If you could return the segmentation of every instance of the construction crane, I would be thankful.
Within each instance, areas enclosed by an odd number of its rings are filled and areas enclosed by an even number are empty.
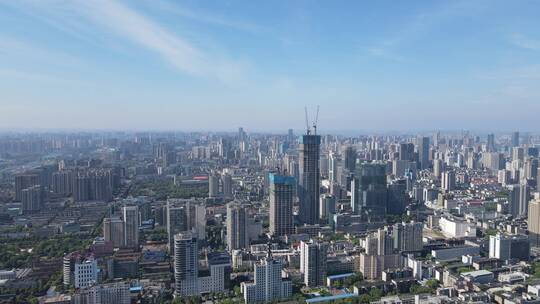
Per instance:
[[[308,115],[307,106],[305,108],[305,116],[306,130],[306,134],[309,135],[310,135],[311,131],[309,125]]]
[[[315,119],[313,123],[313,126],[314,134],[317,135],[317,126],[319,111],[319,105],[317,105],[317,109]]]

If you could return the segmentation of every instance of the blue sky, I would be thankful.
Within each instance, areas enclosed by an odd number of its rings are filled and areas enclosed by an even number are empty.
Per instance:
[[[235,130],[239,125],[248,130],[284,130],[288,128],[302,129],[304,125],[304,105],[313,110],[320,104],[319,127],[320,132],[340,130],[430,130],[439,129],[497,131],[509,130],[540,131],[540,1],[180,1],[152,0],[130,1],[0,0],[0,129],[33,128],[204,130]]]

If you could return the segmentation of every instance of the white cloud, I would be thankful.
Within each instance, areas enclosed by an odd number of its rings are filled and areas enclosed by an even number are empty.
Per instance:
[[[531,50],[540,51],[540,40],[531,39],[521,34],[513,34],[511,38],[511,43],[518,47]]]

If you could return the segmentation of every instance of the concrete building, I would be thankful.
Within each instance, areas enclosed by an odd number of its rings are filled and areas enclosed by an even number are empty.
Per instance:
[[[71,303],[76,304],[129,304],[131,300],[129,289],[129,285],[123,282],[116,282],[118,283],[102,284],[93,286],[79,290],[74,294]]]
[[[393,226],[392,232],[392,236],[394,243],[394,249],[401,251],[421,251],[423,248],[423,223],[412,222],[410,223],[398,223]]]
[[[21,191],[22,211],[24,213],[30,213],[40,211],[43,204],[44,198],[44,192],[42,186],[38,185],[34,185]]]
[[[197,238],[190,232],[182,232],[174,235],[174,267],[175,289],[175,296],[180,296],[182,297],[198,295],[199,293],[198,268],[198,245]]]
[[[118,217],[111,217],[103,219],[103,235],[106,242],[111,242],[115,248],[123,247],[125,243],[124,238],[125,237],[124,230],[124,223],[122,219]]]
[[[269,252],[268,256],[260,262],[254,265],[254,283],[241,283],[241,290],[246,304],[257,303],[264,303],[277,302],[291,297],[292,293],[292,281],[282,279],[282,263],[274,258],[273,260],[271,253]]]
[[[321,136],[308,134],[301,137],[299,148],[299,156],[300,178],[298,186],[298,192],[300,201],[299,210],[299,219],[302,224],[316,224],[319,220],[319,202],[320,172],[319,165]]]
[[[98,282],[98,272],[97,261],[91,257],[82,261],[74,263],[74,284],[75,288],[83,288],[92,286]]]
[[[490,236],[489,243],[489,257],[504,260],[510,260],[514,259],[522,261],[527,261],[530,257],[530,246],[528,238],[526,235],[503,235],[499,233],[494,236]]]
[[[270,234],[274,236],[279,236],[288,235],[294,233],[293,218],[293,197],[294,187],[296,182],[294,177],[270,173],[269,176],[270,187],[269,222],[269,226]]]
[[[327,275],[327,252],[328,246],[327,244],[311,240],[312,241],[306,242],[302,241],[300,244],[300,270],[303,274],[304,278],[304,284],[309,287],[323,286],[325,284]]]
[[[536,247],[540,247],[540,199],[535,199],[529,203],[528,210],[528,222],[527,220],[529,234],[529,238],[531,246]]]
[[[123,211],[124,231],[124,246],[130,248],[138,248],[139,244],[139,214],[137,206],[124,206],[122,210]]]
[[[226,221],[227,231],[227,247],[229,251],[246,248],[249,246],[248,241],[248,221],[245,207],[240,203],[236,202],[232,202],[227,204],[227,217]]]

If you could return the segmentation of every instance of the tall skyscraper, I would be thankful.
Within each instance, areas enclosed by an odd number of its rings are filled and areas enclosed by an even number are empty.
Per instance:
[[[386,165],[382,163],[368,163],[366,162],[358,165],[355,172],[355,176],[351,183],[351,193],[352,191],[351,202],[354,213],[360,213],[363,209],[378,214],[386,214],[388,192],[387,194],[386,171]]]
[[[531,246],[536,247],[540,247],[540,199],[537,199],[530,202],[528,206],[528,222],[527,220],[529,234],[529,238]]]
[[[248,241],[247,224],[248,226],[246,210],[244,206],[240,203],[236,202],[232,202],[227,204],[227,217],[226,221],[227,231],[227,246],[229,251],[246,248],[249,246]]]
[[[447,192],[454,190],[456,186],[456,179],[455,172],[452,170],[448,170],[450,171],[446,171],[442,174],[441,185],[442,189],[443,189]]]
[[[411,143],[401,143],[399,147],[399,160],[406,161],[413,161],[414,159],[414,145]]]
[[[270,192],[269,217],[270,215],[269,226],[270,234],[274,236],[279,236],[288,235],[294,233],[293,218],[293,195],[296,182],[294,178],[295,177],[270,173],[269,176],[270,187],[269,192]]]
[[[344,156],[343,161],[345,170],[346,169],[350,171],[348,172],[354,172],[356,164],[357,152],[355,148],[351,146],[347,146],[344,152]]]
[[[138,248],[139,242],[139,217],[138,206],[124,206],[123,209],[124,233],[124,237],[125,247],[132,248]]]
[[[512,133],[511,143],[512,147],[518,147],[519,145],[519,140],[520,136],[519,131],[516,131]]]
[[[112,217],[103,219],[103,230],[104,238],[106,242],[111,242],[115,248],[123,247],[125,243],[124,238],[124,223],[122,219],[118,217]]]
[[[174,235],[174,267],[175,289],[175,295],[184,297],[197,295],[199,294],[198,269],[198,245],[197,238],[190,232],[184,232]]]
[[[309,287],[323,286],[326,282],[327,270],[327,244],[311,240],[310,242],[306,242],[302,241],[300,245],[300,270],[303,274],[304,278],[304,284]]]
[[[319,215],[319,188],[320,172],[319,168],[320,148],[321,139],[319,135],[314,135],[309,134],[301,136],[299,155],[300,172],[299,189],[300,206],[299,211],[299,219],[302,224],[314,224],[318,223]]]
[[[429,160],[429,145],[430,147],[429,137],[420,137],[417,139],[417,143],[418,149],[417,147],[418,152],[418,156],[420,165],[420,169],[426,169],[430,167]]]
[[[487,137],[487,141],[486,150],[489,152],[494,152],[496,151],[495,146],[495,138],[494,134],[488,134]]]

